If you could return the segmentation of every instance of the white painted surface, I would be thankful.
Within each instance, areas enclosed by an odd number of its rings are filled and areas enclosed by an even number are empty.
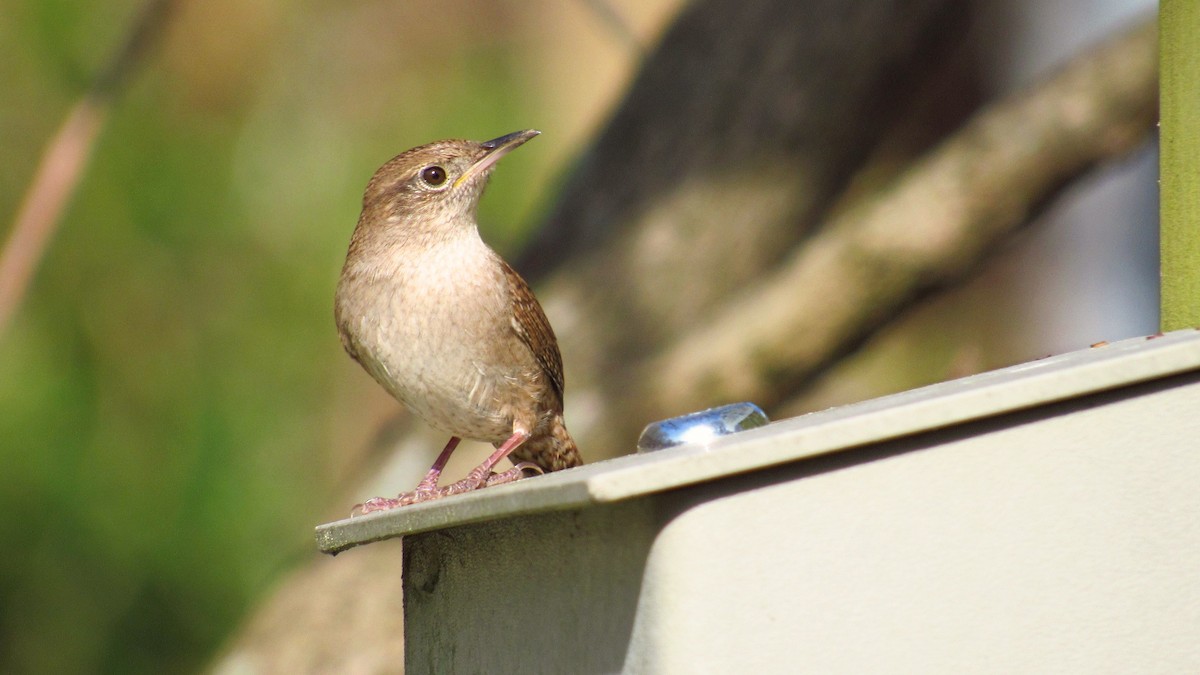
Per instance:
[[[1200,331],[1182,331],[1158,338],[1131,340],[805,416],[716,441],[606,462],[446,500],[321,527],[317,538],[330,549],[403,533],[407,672],[754,673],[1200,673]]]
[[[647,560],[627,664],[630,672],[680,673],[707,672],[940,673],[1175,673],[1200,671],[1200,440],[1200,383],[1025,423],[1006,425],[955,439],[877,460],[696,503],[663,526]]]

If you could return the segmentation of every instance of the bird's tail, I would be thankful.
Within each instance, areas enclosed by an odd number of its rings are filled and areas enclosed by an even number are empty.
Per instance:
[[[579,448],[565,426],[561,414],[556,414],[550,421],[547,432],[538,436],[532,437],[512,452],[509,458],[514,462],[530,462],[547,472],[556,471],[582,465],[583,461]]]

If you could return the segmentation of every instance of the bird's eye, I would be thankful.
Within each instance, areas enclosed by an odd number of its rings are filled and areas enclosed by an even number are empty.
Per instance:
[[[419,176],[423,181],[430,186],[435,187],[439,186],[445,183],[447,176],[445,169],[441,166],[434,165],[423,168]]]

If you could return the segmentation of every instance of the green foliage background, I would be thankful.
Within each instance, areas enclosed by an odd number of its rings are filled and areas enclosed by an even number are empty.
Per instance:
[[[366,181],[377,166],[405,148],[442,137],[485,138],[536,125],[548,135],[506,161],[480,215],[498,249],[511,248],[535,218],[550,168],[566,156],[564,111],[535,79],[544,45],[524,30],[542,9],[482,2],[237,2],[181,3],[160,44],[114,109],[94,156],[19,313],[0,339],[0,537],[8,549],[0,559],[0,672],[187,672],[201,665],[251,603],[291,561],[314,553],[310,527],[328,515],[338,479],[346,479],[346,430],[361,443],[377,420],[360,404],[366,383],[341,352],[331,319],[332,292]],[[130,1],[5,0],[0,11],[0,214],[10,223],[48,139],[121,40],[140,3]]]
[[[546,0],[210,0],[180,3],[156,49],[115,106],[88,169],[17,316],[0,334],[0,589],[0,673],[181,673],[201,668],[251,606],[291,565],[313,555],[312,525],[345,513],[345,487],[362,467],[366,441],[397,407],[342,353],[332,322],[332,294],[365,183],[377,166],[407,147],[446,137],[486,138],[533,126],[546,134],[506,159],[481,207],[485,238],[503,252],[513,250],[553,196],[556,180],[637,64],[634,55],[580,4]],[[141,4],[137,0],[0,0],[0,237],[4,237],[49,139],[120,43]],[[1032,346],[1064,303],[1052,301],[1053,313],[1014,324],[1012,317],[1062,266],[1038,277],[1010,259],[973,284],[991,295],[958,295],[875,342],[879,356],[841,370],[814,399],[831,405],[878,393],[881,370],[895,388],[1021,360],[1123,335],[1088,331],[1063,347]],[[615,0],[645,45],[683,0]],[[1103,299],[1073,306],[1109,318],[1114,302]],[[1041,250],[1053,231],[1027,249]],[[1119,265],[1131,263],[1119,246]]]

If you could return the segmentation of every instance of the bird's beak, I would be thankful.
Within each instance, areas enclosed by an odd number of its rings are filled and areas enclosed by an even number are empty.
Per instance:
[[[529,129],[508,134],[485,142],[481,144],[487,152],[484,156],[466,170],[454,183],[454,187],[457,187],[473,176],[487,171],[509,152],[540,134],[539,130]]]

